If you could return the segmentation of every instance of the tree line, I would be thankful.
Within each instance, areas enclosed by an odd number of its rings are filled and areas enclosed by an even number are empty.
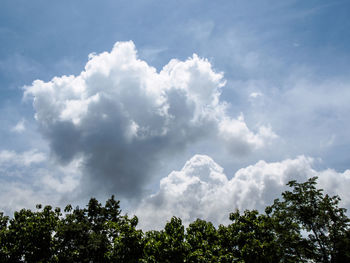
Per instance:
[[[256,210],[236,211],[229,215],[231,224],[216,227],[210,222],[198,219],[185,228],[180,218],[172,217],[161,231],[144,231],[137,229],[138,218],[122,215],[119,202],[113,196],[107,200],[104,206],[92,197],[85,208],[66,206],[62,212],[60,208],[37,205],[37,211],[25,209],[15,212],[12,219],[0,212],[0,262],[126,262],[130,263],[163,262],[236,262],[240,263],[315,262],[333,263],[338,262],[350,262],[350,236],[349,219],[344,208],[339,207],[340,197],[324,194],[322,190],[316,188],[317,177],[302,183],[292,181],[288,182],[289,189],[271,205],[266,207],[265,213],[260,213]]]

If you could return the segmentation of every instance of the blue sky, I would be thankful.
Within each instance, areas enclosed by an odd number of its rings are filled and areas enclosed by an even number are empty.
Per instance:
[[[260,185],[260,196],[266,204],[280,193],[286,180],[297,178],[303,179],[315,174],[323,178],[320,183],[328,192],[341,195],[346,207],[350,202],[350,197],[343,197],[342,187],[350,182],[348,172],[350,160],[349,113],[350,86],[349,71],[350,21],[348,17],[349,1],[205,1],[194,0],[180,1],[75,1],[34,1],[5,0],[0,3],[0,172],[2,209],[8,213],[23,206],[32,207],[35,203],[48,201],[58,205],[83,202],[93,195],[103,199],[114,192],[122,200],[127,211],[146,214],[144,209],[177,213],[189,220],[196,216],[206,217],[192,211],[210,195],[214,206],[222,196],[211,196],[209,192],[217,186],[207,175],[222,174],[228,181],[219,180],[223,186],[216,192],[235,191],[230,204],[215,212],[207,208],[208,214],[225,214],[228,210],[261,207],[255,202],[252,185]],[[195,177],[201,185],[208,185],[194,201],[190,189]],[[63,75],[75,75],[64,86],[49,81],[55,77],[62,80]],[[237,181],[230,181],[241,176],[238,171],[246,171],[246,185],[238,187]],[[155,222],[151,214],[142,221],[145,227],[157,227],[162,221],[147,225],[147,222]],[[80,77],[84,80],[83,89],[73,94],[77,81]],[[88,73],[82,74],[88,61],[98,76]],[[116,76],[106,76],[101,73],[105,67]],[[175,199],[183,200],[183,208],[171,202]],[[120,60],[111,62],[114,56],[126,59],[129,64]],[[239,194],[245,186],[252,194]],[[218,222],[224,219],[213,216],[207,218]],[[48,85],[33,84],[36,79]],[[178,184],[177,175],[182,178],[184,184]],[[107,124],[103,120],[106,116],[111,118]],[[142,85],[146,85],[147,92],[143,93]],[[264,195],[272,191],[276,196]],[[248,202],[240,201],[244,195]],[[102,60],[102,52],[108,52]],[[53,89],[49,95],[45,89]],[[170,215],[164,212],[164,220]],[[193,82],[186,82],[188,76]]]

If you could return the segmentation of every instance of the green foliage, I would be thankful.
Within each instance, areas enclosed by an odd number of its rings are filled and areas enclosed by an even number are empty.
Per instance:
[[[110,248],[112,246],[110,241],[114,239],[118,234],[114,228],[110,226],[121,221],[119,201],[116,201],[113,195],[106,203],[104,207],[94,198],[90,199],[87,208],[81,209],[78,206],[74,211],[70,205],[65,208],[66,214],[64,218],[61,219],[57,225],[57,231],[56,235],[59,249],[58,254],[58,258],[60,262],[105,262],[108,260]]]
[[[218,262],[220,254],[219,238],[218,233],[212,223],[203,220],[197,219],[196,221],[190,224],[186,231],[186,240],[190,247],[190,251],[187,258],[189,262]]]
[[[185,262],[186,255],[188,251],[188,245],[184,240],[185,236],[184,227],[180,218],[173,217],[170,222],[166,223],[164,230],[160,231],[151,231],[146,233],[145,237],[144,258],[141,262],[175,262]]]
[[[220,246],[224,248],[224,250],[228,252],[236,258],[248,263],[253,262],[280,262],[280,256],[276,249],[276,242],[272,227],[270,218],[265,215],[260,214],[255,210],[250,211],[246,210],[242,215],[238,210],[235,212],[230,214],[230,219],[233,223],[226,227],[222,226],[219,227],[219,231],[221,238],[221,242]]]
[[[185,229],[180,218],[174,217],[166,224],[163,230],[143,232],[137,228],[138,220],[136,216],[130,218],[126,215],[121,215],[119,202],[112,197],[103,205],[92,197],[85,208],[66,206],[63,214],[59,208],[38,205],[36,211],[24,209],[14,213],[13,219],[0,213],[0,262],[116,262],[137,263],[162,262],[166,263],[189,262],[195,263],[206,262],[218,262],[225,263],[232,262],[245,263],[316,262],[333,263],[350,262],[350,235],[349,220],[344,209],[339,207],[339,197],[324,195],[322,190],[316,188],[316,178],[312,178],[303,184],[295,181],[287,183],[292,189],[283,193],[281,200],[277,198],[271,206],[266,207],[264,215],[255,210],[240,212],[238,210],[230,214],[231,223],[227,226],[221,225],[217,228],[210,222],[198,219],[192,223]]]
[[[142,230],[136,230],[138,220],[136,216],[130,219],[126,216],[122,216],[118,222],[109,222],[108,227],[111,231],[111,235],[112,241],[108,258],[112,262],[129,262],[127,263],[139,262],[139,259],[142,258],[144,245],[143,234]]]
[[[22,258],[27,262],[55,262],[56,260],[55,250],[57,245],[54,235],[57,223],[61,214],[59,209],[53,210],[51,206],[46,206],[41,210],[41,204],[36,207],[40,210],[36,212],[24,209],[14,213],[14,218],[8,221],[8,219],[2,217],[1,241],[1,262],[22,262]]]
[[[303,183],[299,183],[295,181],[291,181],[287,184],[294,190],[282,193],[283,200],[276,199],[271,207],[267,207],[266,211],[275,222],[274,227],[276,233],[278,237],[278,243],[281,249],[288,252],[289,258],[301,260],[311,260],[314,262],[340,262],[338,258],[346,258],[346,262],[350,262],[349,251],[349,240],[347,234],[349,231],[349,220],[346,214],[346,209],[337,207],[341,198],[334,196],[324,195],[322,189],[316,189],[316,176]]]

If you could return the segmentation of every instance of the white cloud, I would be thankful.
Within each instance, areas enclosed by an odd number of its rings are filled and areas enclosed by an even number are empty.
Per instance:
[[[26,127],[25,126],[25,122],[23,119],[17,123],[11,130],[12,131],[18,133],[23,133],[21,132],[25,131]]]
[[[14,165],[18,166],[22,166],[26,167],[36,163],[44,162],[42,161],[46,160],[46,156],[42,153],[35,149],[28,151],[19,154],[14,151],[10,151],[6,150],[0,151],[0,165],[2,166],[7,165],[5,166],[10,166]]]
[[[116,192],[121,195],[132,197],[138,196],[161,159],[170,158],[174,153],[183,151],[189,143],[206,140],[224,142],[233,154],[241,155],[264,146],[265,142],[276,136],[271,130],[261,126],[256,134],[249,129],[242,118],[234,119],[226,114],[226,103],[220,100],[221,90],[225,84],[222,73],[215,72],[209,61],[194,55],[185,61],[171,60],[159,73],[144,61],[138,59],[134,44],[130,42],[117,42],[112,51],[99,54],[91,54],[84,70],[80,75],[56,77],[47,83],[37,79],[31,86],[25,88],[25,97],[32,97],[36,113],[35,117],[40,126],[42,132],[48,140],[52,151],[57,158],[64,163],[68,163],[78,157],[84,159],[85,188],[92,191],[97,189],[108,192]]]
[[[219,134],[223,139],[226,145],[231,152],[237,154],[237,155],[247,153],[253,150],[264,147],[266,143],[270,142],[273,139],[277,138],[277,136],[270,127],[260,126],[258,133],[251,132],[245,123],[243,113],[237,119],[227,118],[222,120],[219,124]]]
[[[251,93],[250,93],[249,97],[253,99],[263,96],[264,95],[260,92],[253,92]]]
[[[41,203],[57,206],[62,206],[67,204],[67,202],[75,201],[77,197],[77,188],[80,182],[81,175],[78,169],[80,165],[79,160],[72,162],[69,166],[61,167],[49,162],[46,154],[37,150],[32,150],[20,153],[13,151],[8,151],[4,150],[0,152],[0,171],[2,176],[0,178],[0,199],[7,201],[0,203],[0,211],[4,211],[8,215],[12,215],[14,211],[17,211],[23,208],[34,208],[36,204]]]
[[[174,215],[182,218],[186,225],[198,218],[208,220],[216,224],[229,222],[228,215],[236,209],[258,209],[262,210],[268,205],[272,204],[275,198],[279,198],[281,193],[286,189],[286,183],[291,180],[302,182],[313,176],[319,176],[319,187],[324,188],[327,193],[340,195],[344,206],[350,209],[350,195],[346,189],[350,182],[350,169],[341,174],[331,170],[317,171],[312,168],[313,159],[303,156],[293,159],[288,159],[280,162],[270,163],[260,161],[253,165],[241,169],[236,172],[231,180],[227,178],[222,168],[209,157],[204,155],[194,155],[180,171],[174,171],[161,180],[158,192],[144,199],[134,213],[140,217],[140,226],[145,229],[160,228]]]

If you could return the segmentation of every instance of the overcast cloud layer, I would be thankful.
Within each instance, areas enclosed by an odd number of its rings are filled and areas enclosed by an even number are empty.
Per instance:
[[[25,98],[32,97],[35,112],[35,117],[40,126],[41,131],[49,142],[50,148],[55,157],[64,165],[78,158],[83,158],[84,188],[96,193],[96,189],[129,197],[137,197],[141,192],[158,166],[159,160],[173,157],[175,153],[181,152],[189,145],[199,141],[216,141],[227,147],[232,154],[239,156],[245,155],[264,146],[276,136],[269,127],[261,126],[255,133],[247,127],[242,114],[236,119],[226,114],[227,103],[220,100],[221,90],[225,84],[222,73],[215,72],[209,61],[194,55],[185,61],[171,60],[159,73],[144,61],[138,59],[134,45],[131,41],[116,43],[112,51],[99,54],[92,54],[83,71],[77,76],[54,77],[49,83],[37,79],[31,86],[25,87]]]

